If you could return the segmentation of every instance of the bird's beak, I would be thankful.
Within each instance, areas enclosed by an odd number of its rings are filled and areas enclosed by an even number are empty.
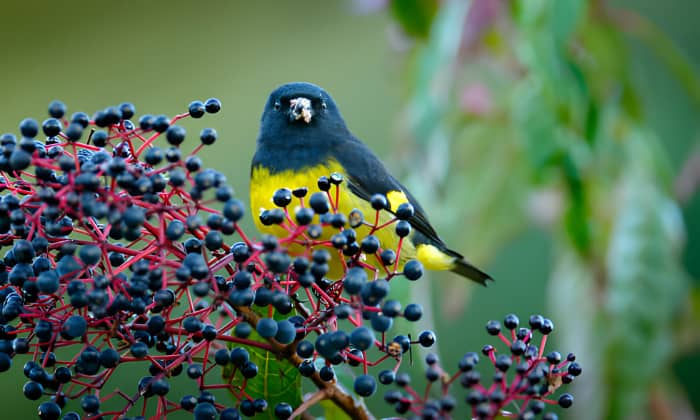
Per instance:
[[[292,99],[290,101],[290,109],[289,113],[291,121],[296,121],[302,119],[305,123],[309,124],[311,120],[313,114],[313,110],[311,104],[311,100],[307,98],[303,97]]]

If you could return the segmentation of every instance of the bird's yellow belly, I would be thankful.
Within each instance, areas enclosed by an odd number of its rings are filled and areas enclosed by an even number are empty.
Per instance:
[[[262,211],[276,208],[272,198],[275,191],[281,188],[295,189],[303,187],[308,188],[305,204],[312,193],[320,191],[317,184],[319,178],[335,172],[345,175],[342,166],[336,162],[305,168],[302,172],[284,171],[271,174],[268,169],[260,166],[252,169],[250,192],[252,216],[257,227],[263,233],[267,233],[282,238],[288,236],[289,232],[279,225],[264,226],[260,221],[259,216]],[[352,193],[345,183],[340,183],[336,211],[347,215],[355,209],[360,210],[364,216],[365,221],[374,224],[376,212],[369,203]],[[399,237],[395,234],[394,225],[392,224],[373,233],[379,240],[382,248],[396,250],[399,242]],[[329,266],[328,278],[339,279],[343,273],[343,256],[341,251],[329,247],[332,257]],[[401,247],[399,262],[397,269],[401,270],[405,262],[416,257],[416,250],[410,240],[404,240]],[[355,229],[358,243],[372,231],[371,226],[364,225]],[[309,251],[305,246],[295,244],[288,247],[290,255],[304,255]],[[376,256],[368,256],[365,262],[377,268],[377,272],[380,276],[385,272]],[[329,226],[324,228],[323,233],[318,240],[329,240],[339,229]],[[294,197],[288,207],[290,216],[293,221],[296,209],[300,207],[300,199]],[[378,225],[382,225],[392,219],[393,215],[386,211],[380,211]],[[335,204],[335,186],[332,186],[330,192],[333,204]],[[318,223],[317,215],[312,223]]]

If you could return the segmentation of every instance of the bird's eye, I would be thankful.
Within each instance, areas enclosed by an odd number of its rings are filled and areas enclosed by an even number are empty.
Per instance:
[[[281,105],[279,101],[276,101],[274,104],[274,109],[277,111],[279,111],[281,107]]]
[[[327,105],[325,101],[324,100],[321,104],[322,109],[326,109],[327,107]]]

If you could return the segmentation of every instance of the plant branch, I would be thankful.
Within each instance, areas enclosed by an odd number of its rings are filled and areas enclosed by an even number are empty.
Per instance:
[[[344,391],[336,381],[323,381],[317,371],[310,378],[319,390],[325,397],[331,401],[353,419],[368,420],[372,418],[367,409],[362,403],[357,403],[351,395]],[[283,345],[273,339],[267,339],[272,348],[271,352],[275,354],[279,359],[284,359],[294,366],[298,366],[303,362],[302,358],[298,356],[294,350],[294,344],[290,345]],[[241,307],[237,306],[233,308],[255,329],[261,317],[248,307]]]

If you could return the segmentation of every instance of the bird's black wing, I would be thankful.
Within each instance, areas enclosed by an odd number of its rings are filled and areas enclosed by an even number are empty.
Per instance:
[[[358,196],[368,201],[375,194],[387,194],[392,191],[403,192],[414,209],[414,216],[409,219],[410,225],[421,234],[414,238],[418,243],[428,243],[437,246],[441,249],[448,249],[429,222],[426,213],[412,194],[397,180],[389,173],[383,164],[368,147],[356,139],[352,141],[344,142],[336,148],[334,156],[345,169],[348,185],[351,191]],[[389,211],[394,212],[396,208],[390,208]],[[456,253],[455,257],[462,257]]]
[[[426,244],[433,245],[446,254],[455,258],[455,264],[451,271],[484,285],[492,279],[489,275],[470,263],[459,253],[449,248],[439,237],[428,221],[426,213],[415,198],[400,182],[390,175],[382,163],[367,146],[353,137],[336,143],[331,154],[344,168],[350,190],[361,198],[369,201],[374,194],[382,194],[386,195],[392,191],[399,191],[403,193],[414,208],[414,215],[408,220],[415,230],[412,240],[415,244]],[[394,212],[396,209],[390,207],[389,211]]]

